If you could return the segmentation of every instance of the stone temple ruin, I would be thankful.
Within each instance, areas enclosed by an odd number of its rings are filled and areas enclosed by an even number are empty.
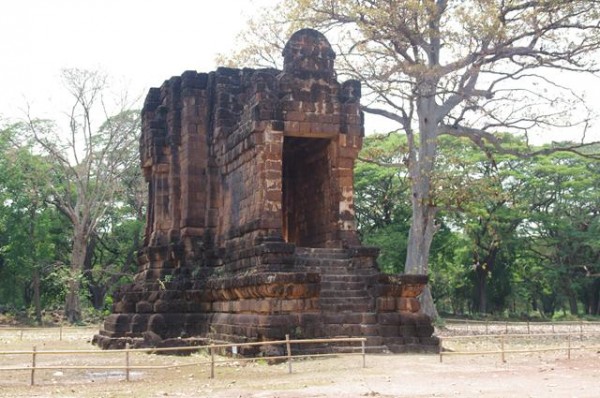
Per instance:
[[[334,67],[335,54],[326,38],[316,30],[304,29],[295,33],[284,48],[284,70],[220,68],[210,74],[188,71],[149,91],[143,110],[143,129],[140,146],[142,167],[150,190],[144,246],[139,255],[139,268],[132,284],[122,287],[114,296],[113,311],[93,341],[104,348],[123,347],[126,343],[141,344],[148,331],[168,343],[201,337],[218,341],[245,342],[283,339],[287,333],[293,338],[312,338],[342,336],[368,337],[368,345],[397,352],[415,349],[433,349],[437,347],[430,318],[422,313],[417,299],[427,280],[425,276],[405,275],[388,276],[378,271],[376,261],[379,249],[361,246],[356,231],[353,207],[353,166],[363,142],[363,118],[360,109],[361,86],[358,81],[337,82]]]

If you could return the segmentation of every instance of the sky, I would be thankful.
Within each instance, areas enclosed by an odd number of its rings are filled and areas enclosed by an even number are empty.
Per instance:
[[[209,72],[216,68],[215,60],[217,53],[234,49],[236,36],[245,25],[248,18],[261,6],[272,4],[277,0],[0,0],[0,118],[15,120],[25,117],[27,107],[33,116],[53,118],[68,109],[65,92],[61,85],[60,72],[63,68],[80,68],[103,71],[113,78],[116,84],[126,88],[132,96],[143,98],[150,87],[159,87],[164,80],[190,70]],[[600,79],[589,76],[565,83],[586,88],[590,105],[600,114]],[[389,125],[382,123],[381,118],[367,116],[366,131],[387,131]],[[596,122],[590,137],[600,141],[600,123]],[[541,140],[566,138],[545,135]]]
[[[1,0],[0,5],[0,114],[7,118],[22,117],[28,103],[33,114],[45,113],[53,106],[60,106],[61,91],[60,70],[73,67],[103,71],[133,92],[143,97],[150,87],[160,86],[164,80],[188,70],[210,71],[216,68],[214,61],[217,53],[233,48],[236,36],[254,10],[270,0],[32,0]]]

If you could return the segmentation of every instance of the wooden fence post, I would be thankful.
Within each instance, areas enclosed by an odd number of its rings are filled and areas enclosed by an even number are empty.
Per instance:
[[[31,379],[30,384],[32,387],[35,383],[35,377],[36,359],[36,353],[37,349],[36,346],[33,346],[32,360]]]
[[[365,340],[362,340],[361,343],[362,361],[362,368],[366,368],[366,353],[365,344]]]
[[[291,350],[291,346],[289,336],[289,334],[286,334],[286,347],[287,353],[288,367],[288,371],[290,375],[292,372],[292,363]]]
[[[214,379],[215,375],[215,359],[214,348],[214,344],[211,344],[210,347],[211,365],[210,379]]]
[[[129,347],[129,343],[126,343],[125,350],[125,363],[126,367],[125,369],[126,377],[126,381],[129,382],[130,380],[130,364]]]

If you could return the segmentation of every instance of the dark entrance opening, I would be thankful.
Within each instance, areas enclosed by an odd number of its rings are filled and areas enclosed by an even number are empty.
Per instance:
[[[333,226],[331,195],[331,169],[329,151],[330,140],[317,138],[284,137],[282,160],[282,201],[283,235],[286,241],[302,247],[326,247],[327,241],[332,239]]]

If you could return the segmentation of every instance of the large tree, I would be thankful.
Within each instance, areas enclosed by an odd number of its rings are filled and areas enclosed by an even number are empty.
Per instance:
[[[578,298],[585,304],[585,312],[596,315],[600,312],[598,301],[600,281],[600,246],[597,235],[600,231],[600,162],[582,158],[568,154],[555,154],[540,159],[530,168],[525,176],[528,182],[523,191],[532,203],[532,210],[523,229],[526,234],[529,248],[536,258],[537,264],[543,267],[546,278],[551,278],[553,282],[553,293],[560,299],[568,301],[570,313],[578,315]]]
[[[381,251],[378,261],[379,266],[384,272],[395,273],[402,268],[405,258],[406,238],[408,230],[410,217],[410,206],[407,201],[410,188],[405,168],[397,167],[402,161],[406,141],[401,134],[374,134],[366,138],[355,169],[354,191],[355,195],[355,208],[358,230],[361,240],[365,244],[379,247]]]
[[[72,227],[72,246],[70,260],[70,273],[67,284],[68,289],[65,306],[66,317],[71,323],[81,321],[80,289],[84,268],[91,255],[92,241],[98,232],[98,226],[115,202],[116,195],[123,189],[121,181],[132,167],[137,167],[137,144],[140,126],[138,112],[132,110],[132,103],[127,101],[126,97],[109,94],[109,79],[101,72],[76,69],[63,70],[63,81],[72,101],[70,109],[66,113],[66,131],[59,128],[57,123],[29,118],[30,131],[36,142],[50,161],[52,178],[49,200],[69,221]]]
[[[329,36],[336,45],[338,72],[361,80],[366,92],[363,111],[386,118],[407,135],[408,143],[407,163],[411,187],[412,214],[405,268],[406,273],[424,274],[428,273],[429,253],[433,237],[438,227],[436,215],[440,209],[432,199],[433,177],[440,135],[447,134],[468,138],[486,151],[512,152],[493,133],[498,131],[527,133],[568,127],[572,134],[586,134],[589,125],[590,115],[581,97],[560,79],[565,75],[556,72],[587,73],[596,71],[592,56],[600,48],[600,1],[592,0],[283,0],[279,7],[267,14],[277,24],[287,20],[291,29],[307,26],[329,31]],[[246,43],[256,43],[255,37],[268,41],[270,50],[279,42],[272,37],[282,29],[251,29],[243,34]],[[243,59],[262,63],[271,58],[262,54],[260,46],[247,46],[255,50],[238,53],[238,61]],[[585,144],[569,147],[573,152]],[[546,152],[556,151],[551,146]]]
[[[99,224],[97,231],[89,245],[89,256],[84,268],[84,274],[92,305],[96,309],[100,310],[106,307],[106,296],[119,285],[130,279],[135,272],[137,263],[137,253],[142,244],[146,198],[146,189],[141,170],[136,161],[122,177],[121,182],[122,188],[115,199],[115,206],[111,206]]]
[[[49,303],[45,294],[45,279],[62,261],[64,235],[55,231],[63,229],[64,225],[55,209],[48,205],[47,200],[49,180],[48,175],[49,165],[45,158],[32,152],[32,143],[24,138],[25,125],[18,123],[0,127],[0,203],[0,301],[20,308],[33,306],[36,321],[41,322],[43,305]]]

